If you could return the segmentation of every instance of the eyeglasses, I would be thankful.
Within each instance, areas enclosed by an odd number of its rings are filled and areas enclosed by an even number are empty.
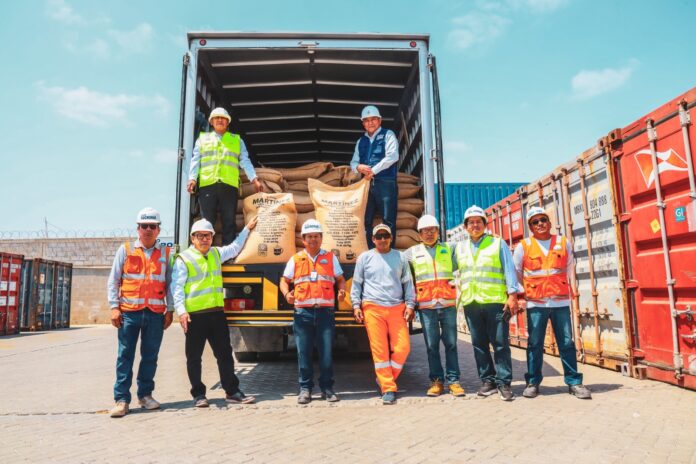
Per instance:
[[[390,239],[392,235],[388,234],[377,234],[373,236],[375,237],[374,238],[378,240],[383,240]]]
[[[194,237],[198,239],[199,240],[211,240],[213,236],[211,235],[213,234],[203,234],[197,233],[199,234],[194,234]]]
[[[535,219],[531,221],[530,222],[531,225],[535,226],[539,224],[544,224],[548,222],[549,222],[548,218],[544,217],[536,219]]]
[[[149,229],[154,230],[156,230],[159,226],[159,224],[148,223],[146,224],[139,224],[139,228],[143,230]]]

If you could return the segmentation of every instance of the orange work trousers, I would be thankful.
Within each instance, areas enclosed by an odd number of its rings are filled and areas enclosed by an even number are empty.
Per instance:
[[[364,321],[368,336],[377,378],[383,392],[397,392],[396,380],[401,372],[410,350],[410,341],[407,323],[404,319],[405,303],[394,306],[382,306],[368,302],[363,302],[362,307],[364,314]]]

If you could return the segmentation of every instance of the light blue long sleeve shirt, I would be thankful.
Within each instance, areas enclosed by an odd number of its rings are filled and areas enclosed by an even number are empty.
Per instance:
[[[120,305],[120,293],[121,281],[126,255],[125,245],[121,245],[117,251],[115,256],[107,283],[108,304],[111,309],[118,309]],[[167,262],[163,263],[166,268],[166,274],[165,279],[167,291],[167,303],[168,311],[173,311],[171,288],[171,268]],[[149,259],[156,248],[160,246],[159,240],[152,248],[145,248],[139,240],[136,240],[133,245],[138,248],[142,248],[145,256]]]
[[[174,262],[171,280],[171,284],[173,299],[173,305],[179,317],[186,313],[185,304],[185,295],[184,288],[188,278],[188,269],[183,260],[177,258]],[[221,247],[216,247],[220,255],[221,263],[236,257],[241,251],[249,235],[249,229],[245,227],[231,244]]]
[[[240,137],[240,149],[239,164],[246,174],[251,182],[256,176],[255,170],[250,160],[247,148],[243,140]],[[189,180],[198,181],[200,166],[200,160],[201,160],[199,139],[197,139],[195,143],[192,155],[189,174]],[[219,140],[223,137],[215,132],[213,132]]]
[[[383,306],[395,306],[405,301],[407,307],[415,308],[415,290],[409,265],[402,253],[395,249],[383,254],[374,249],[363,253],[358,257],[353,276],[350,298],[354,309],[361,307],[362,302],[367,301]]]
[[[501,244],[499,256],[503,269],[506,282],[507,292],[508,294],[519,293],[523,291],[523,289],[519,283],[512,255],[509,248],[505,242],[501,239]],[[471,240],[467,240],[470,245],[472,254],[475,254],[478,249],[481,242],[488,234],[484,234],[478,241]]]
[[[388,168],[393,164],[397,162],[399,158],[398,147],[398,141],[393,131],[381,128],[380,126],[370,137],[366,131],[365,136],[369,137],[371,144],[375,138],[382,130],[386,130],[385,139],[385,155],[383,159],[371,168],[375,175]],[[360,163],[359,146],[360,139],[358,139],[355,146],[353,158],[350,163],[351,169],[355,172],[357,172],[357,167]]]

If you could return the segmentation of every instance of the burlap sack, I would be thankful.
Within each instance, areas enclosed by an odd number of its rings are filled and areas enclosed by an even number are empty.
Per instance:
[[[305,180],[309,178],[317,178],[333,168],[333,164],[329,162],[317,162],[294,168],[282,168],[278,170],[282,175],[285,180],[289,182],[292,181]]]
[[[333,169],[318,178],[319,181],[325,184],[337,187],[341,186],[342,176],[342,172],[335,170],[337,169]]]
[[[398,199],[400,200],[409,198],[413,198],[417,197],[422,187],[416,185],[406,184],[399,184],[398,187]]]
[[[312,211],[305,213],[298,213],[296,223],[296,232],[300,232],[301,228],[305,221],[309,219],[316,219],[315,214],[315,213],[312,209]]]
[[[279,193],[283,192],[283,188],[278,184],[274,182],[265,180],[261,180],[265,193]],[[240,198],[245,198],[256,193],[256,188],[254,184],[248,182],[242,184],[239,191]]]
[[[420,237],[418,233],[414,230],[409,229],[405,229],[401,230],[397,229],[397,235],[396,240],[392,243],[393,248],[404,250],[420,243]]]
[[[283,181],[283,177],[280,171],[274,169],[268,168],[259,167],[255,169],[257,177],[261,180],[265,180],[273,182],[280,185]],[[240,178],[243,183],[248,183],[249,179],[243,169],[240,173]]]
[[[236,213],[238,214],[243,213],[243,201],[240,201],[238,198],[236,209]]]
[[[362,174],[355,172],[348,166],[341,166],[343,174],[342,179],[342,185],[345,186],[351,185],[358,182],[362,179]]]
[[[308,192],[307,180],[305,178],[304,180],[292,181],[287,182],[287,188],[288,190],[304,192]]]
[[[308,184],[311,197],[315,207],[316,219],[321,223],[323,231],[323,239],[322,248],[329,250],[336,254],[340,262],[349,263],[354,263],[358,255],[367,250],[364,219],[369,188],[369,184],[366,180],[347,187],[335,187],[324,184],[314,179],[309,179]]]
[[[400,172],[398,172],[397,175],[397,183],[401,184],[405,184],[418,185],[420,181],[420,179],[416,176]]]
[[[244,216],[243,214],[236,214],[235,218],[236,222],[236,226],[237,232],[239,232],[243,229],[245,225]]]
[[[301,234],[300,233],[296,233],[295,238],[295,244],[296,248],[303,248],[304,246],[304,245]]]
[[[315,209],[314,204],[313,204],[309,193],[307,193],[292,191],[297,212],[302,213],[306,213],[311,211]]]
[[[396,226],[397,230],[402,229],[409,229],[416,230],[418,221],[418,217],[410,213],[403,211],[397,212]]]
[[[397,210],[400,212],[407,212],[419,217],[422,215],[424,208],[424,201],[420,199],[416,198],[409,198],[407,199],[402,199],[398,200],[397,205]]]
[[[295,252],[295,231],[296,211],[292,195],[285,193],[258,193],[247,197],[244,201],[244,212],[245,222],[249,222],[251,218],[258,215],[258,221],[256,227],[251,231],[244,247],[234,262],[242,264],[267,263],[286,263]]]

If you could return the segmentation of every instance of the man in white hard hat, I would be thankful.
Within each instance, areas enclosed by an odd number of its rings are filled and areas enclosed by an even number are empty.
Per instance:
[[[302,224],[301,232],[304,250],[294,255],[287,263],[280,284],[280,290],[287,302],[294,305],[294,313],[293,330],[297,347],[300,391],[298,397],[298,404],[306,404],[311,401],[314,378],[312,355],[315,345],[317,349],[320,369],[319,386],[322,392],[321,398],[329,402],[340,401],[333,389],[334,381],[333,375],[332,350],[335,328],[335,287],[338,287],[338,299],[345,300],[345,280],[342,269],[334,253],[321,249],[323,233],[320,223],[314,219],[309,219]],[[295,287],[290,290],[291,282]]]
[[[191,237],[192,245],[178,255],[173,266],[172,283],[173,303],[186,338],[185,343],[188,376],[191,384],[191,392],[195,407],[203,408],[209,406],[206,394],[206,387],[201,380],[202,354],[207,340],[217,361],[221,385],[226,394],[225,398],[226,402],[240,404],[253,403],[255,399],[244,394],[239,387],[239,380],[234,371],[234,363],[229,331],[224,311],[224,292],[222,278],[222,263],[235,257],[240,253],[249,234],[256,224],[258,218],[253,218],[231,244],[221,247],[211,247],[215,232],[212,224],[205,219],[196,220],[191,229]]]
[[[191,160],[187,190],[192,195],[198,186],[198,197],[201,216],[214,225],[219,212],[222,225],[222,245],[231,244],[236,235],[236,212],[240,183],[240,175],[239,168],[241,167],[259,192],[263,190],[262,184],[257,177],[244,142],[238,134],[233,134],[227,131],[232,118],[225,109],[218,107],[210,113],[209,122],[213,128],[213,132],[202,132],[195,143]]]
[[[568,385],[569,393],[580,399],[591,399],[591,391],[582,384],[583,376],[578,370],[575,345],[573,341],[570,302],[571,295],[570,278],[573,274],[574,260],[572,245],[564,236],[551,234],[551,223],[545,209],[534,206],[527,211],[526,219],[532,235],[521,241],[515,249],[513,258],[518,277],[523,281],[526,303],[528,333],[526,387],[522,395],[531,399],[538,395],[541,382],[543,378],[542,371],[544,348],[544,340],[549,319],[553,329],[564,371],[564,381]]]
[[[454,244],[439,242],[440,224],[433,215],[424,215],[419,219],[417,227],[422,243],[413,246],[404,252],[404,256],[410,264],[414,279],[419,318],[423,328],[423,334],[428,357],[430,385],[426,393],[428,396],[435,397],[443,394],[445,380],[451,394],[458,397],[466,395],[460,383],[460,373],[457,346],[456,286],[453,273],[457,268],[456,260],[454,256]],[[445,347],[445,372],[443,369],[440,354],[440,340]]]
[[[141,340],[140,352],[141,356],[137,378],[137,395],[140,406],[149,410],[158,409],[161,405],[151,396],[155,386],[154,379],[157,366],[158,355],[163,336],[163,331],[169,327],[172,321],[173,309],[168,295],[170,255],[171,251],[169,247],[159,245],[157,239],[160,232],[160,213],[149,207],[141,210],[136,218],[138,239],[121,245],[116,253],[108,281],[108,299],[111,310],[111,324],[118,329],[118,352],[114,390],[115,405],[110,413],[111,417],[123,417],[128,413],[131,399],[132,370],[138,338]]]
[[[384,223],[388,225],[394,237],[396,236],[396,226],[398,191],[397,178],[397,163],[399,155],[398,141],[393,131],[381,128],[382,120],[379,109],[371,104],[362,109],[361,118],[365,132],[356,143],[352,160],[350,165],[354,172],[358,172],[371,182],[365,213],[365,225],[368,248],[374,248],[371,229],[375,215],[380,215]]]
[[[350,296],[356,322],[365,324],[373,359],[374,366],[384,405],[396,404],[397,381],[410,351],[410,341],[407,323],[413,319],[415,303],[415,292],[412,278],[408,263],[401,252],[391,249],[392,233],[388,225],[379,224],[373,228],[372,238],[375,248],[361,254],[356,262]]]
[[[511,389],[512,375],[512,365],[509,341],[509,318],[518,312],[517,294],[521,289],[519,285],[510,250],[502,239],[488,234],[486,230],[487,219],[483,209],[475,205],[465,210],[464,223],[470,238],[457,244],[455,251],[458,267],[459,293],[457,307],[463,309],[471,335],[478,372],[482,385],[476,395],[486,397],[498,392],[502,400],[511,401],[515,398]],[[493,358],[491,358],[490,345],[493,345]]]

